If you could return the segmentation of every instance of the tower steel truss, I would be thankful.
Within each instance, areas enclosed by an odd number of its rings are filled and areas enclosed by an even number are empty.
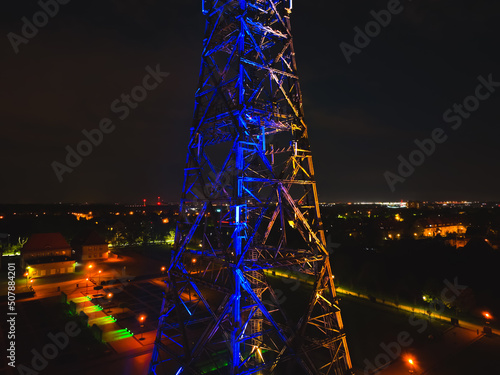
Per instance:
[[[166,289],[149,374],[351,374],[351,364],[321,220],[311,152],[304,117],[290,24],[292,0],[205,0],[202,10],[207,19],[198,89],[195,96],[195,107],[173,254],[166,281]],[[302,286],[293,294],[283,292],[282,277],[299,281]]]

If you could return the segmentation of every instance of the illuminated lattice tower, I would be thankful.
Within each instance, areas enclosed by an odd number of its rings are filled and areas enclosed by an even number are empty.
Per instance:
[[[351,365],[321,220],[311,153],[303,111],[290,24],[292,0],[208,0],[203,2],[203,12],[207,19],[198,89],[195,98],[194,118],[189,145],[174,250],[166,281],[166,290],[149,374],[336,374],[351,374]],[[301,286],[296,293],[286,293],[282,279],[300,280]]]

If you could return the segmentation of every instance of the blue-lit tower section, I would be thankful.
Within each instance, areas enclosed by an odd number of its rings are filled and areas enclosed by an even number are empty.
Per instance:
[[[201,5],[206,24],[198,88],[195,97],[194,121],[192,125],[173,255],[166,279],[165,296],[149,373],[159,375],[202,374],[351,374],[351,364],[323,231],[307,128],[303,118],[302,100],[297,71],[290,22],[292,0],[207,1]],[[297,284],[292,293],[283,279],[292,280]]]

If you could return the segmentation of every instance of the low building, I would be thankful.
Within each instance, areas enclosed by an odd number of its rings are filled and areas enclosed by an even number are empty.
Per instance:
[[[75,262],[72,258],[72,251],[71,247],[63,236],[59,233],[38,233],[31,236],[21,250],[21,265],[28,273],[28,278],[39,277],[69,273],[75,272]]]
[[[69,258],[60,256],[62,257],[52,257],[33,259],[25,263],[26,267],[26,271],[28,274],[28,278],[34,278],[55,275],[70,273],[75,273],[75,267],[76,261]]]
[[[431,237],[435,237],[438,235],[445,237],[449,235],[462,235],[466,233],[468,225],[458,218],[447,218],[435,217],[433,218],[418,219],[413,226],[413,230],[415,238],[425,237],[427,238]]]
[[[94,230],[89,230],[81,233],[76,237],[72,240],[72,246],[75,251],[76,256],[79,261],[84,262],[89,261],[104,260],[108,259],[108,244],[105,239]]]

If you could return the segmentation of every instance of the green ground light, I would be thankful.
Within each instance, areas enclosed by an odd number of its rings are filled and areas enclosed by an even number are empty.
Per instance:
[[[100,326],[113,323],[116,322],[116,319],[111,316],[104,316],[106,317],[102,317],[90,320],[89,323],[90,326],[94,324]]]
[[[104,333],[104,341],[109,342],[115,341],[127,338],[133,336],[133,334],[129,331],[125,329],[121,329],[119,330],[112,331]]]
[[[79,303],[83,303],[89,301],[89,299],[87,297],[83,296],[82,297],[78,297],[70,299],[70,301],[71,301],[78,304]]]
[[[88,314],[96,312],[101,311],[103,310],[101,306],[87,306],[89,307],[85,307],[81,310],[84,311],[88,316]]]

